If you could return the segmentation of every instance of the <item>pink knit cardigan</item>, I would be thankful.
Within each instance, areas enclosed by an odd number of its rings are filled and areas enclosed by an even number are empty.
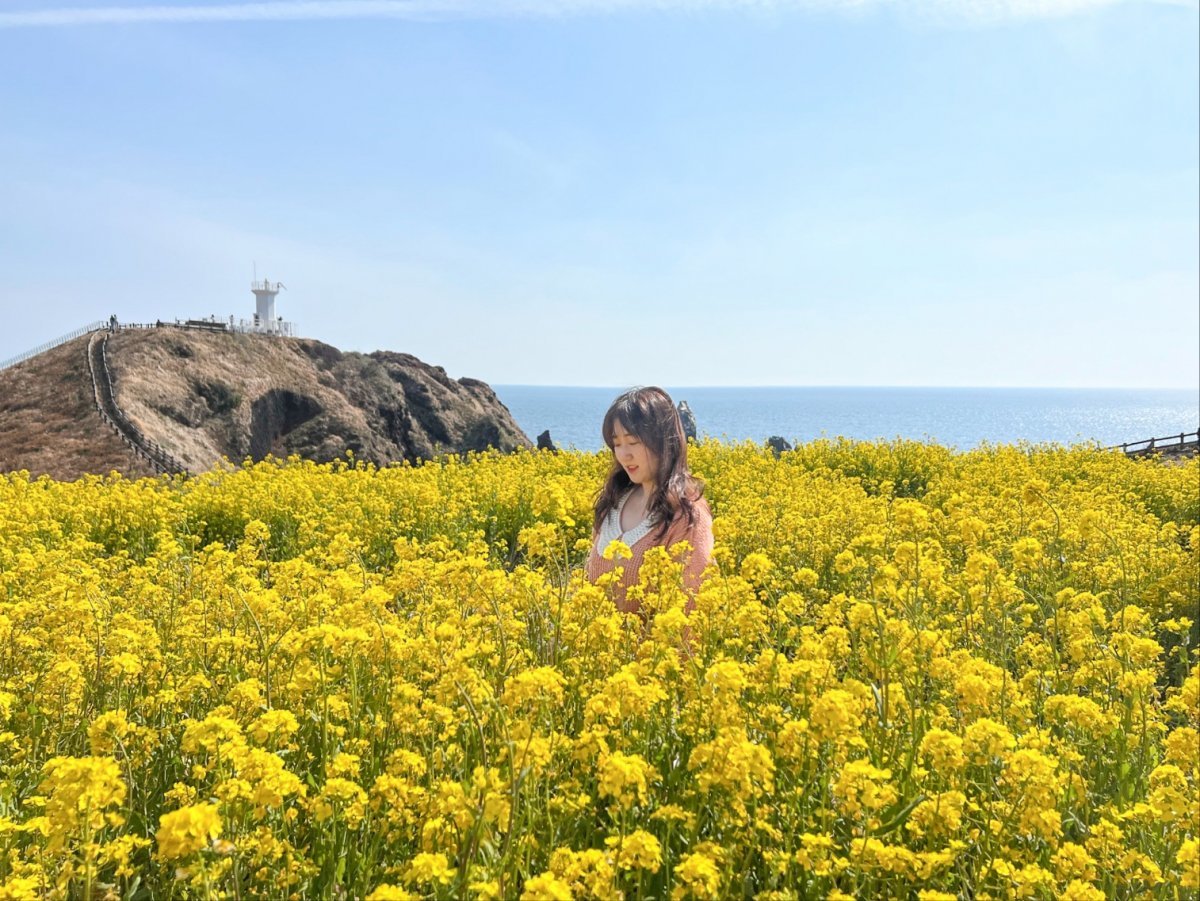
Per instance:
[[[661,539],[655,540],[657,525],[630,546],[632,557],[618,560],[605,560],[596,546],[598,532],[594,528],[591,541],[591,550],[584,571],[591,582],[621,565],[625,571],[616,589],[617,607],[624,612],[637,612],[638,604],[636,600],[626,602],[625,593],[628,588],[637,584],[639,570],[645,554],[652,547],[661,546],[669,548],[678,542],[687,540],[693,549],[684,561],[683,584],[690,596],[686,609],[690,613],[694,606],[694,595],[700,585],[703,572],[710,560],[713,545],[712,516],[707,502],[701,497],[694,506],[695,519],[690,528],[683,513],[676,516]]]

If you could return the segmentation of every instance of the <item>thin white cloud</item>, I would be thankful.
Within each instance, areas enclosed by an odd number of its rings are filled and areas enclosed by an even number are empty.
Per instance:
[[[1123,2],[1164,4],[1198,9],[1200,0],[278,0],[272,2],[123,6],[65,7],[0,12],[0,29],[125,24],[166,23],[170,24],[257,21],[290,21],[348,19],[396,19],[418,21],[469,19],[548,18],[644,11],[742,10],[764,12],[782,12],[791,10],[860,12],[868,8],[894,8],[918,17],[971,22],[988,22],[1068,16]]]

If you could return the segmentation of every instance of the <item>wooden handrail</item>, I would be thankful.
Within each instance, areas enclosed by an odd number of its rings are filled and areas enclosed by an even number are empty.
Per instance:
[[[237,320],[231,329],[225,320],[219,320],[203,325],[190,325],[186,323],[159,321],[155,323],[121,323],[111,319],[95,321],[29,350],[0,362],[0,370],[4,370],[24,361],[84,335],[105,330],[172,328],[236,333],[247,332],[269,336],[288,337],[296,337],[296,324],[289,321],[281,321],[277,330],[272,331],[248,325],[244,320]]]
[[[1105,447],[1104,450],[1120,450],[1127,454],[1136,454],[1147,453],[1158,450],[1183,448],[1193,445],[1200,446],[1200,429],[1193,432],[1148,439]]]
[[[76,329],[55,339],[44,343],[34,348],[0,363],[0,371],[9,368],[21,362],[88,333],[99,331],[108,327],[108,323],[104,321],[97,321]]]
[[[102,418],[130,448],[135,454],[145,459],[156,471],[166,473],[187,473],[187,469],[169,453],[155,442],[148,440],[141,432],[125,415],[118,405],[107,364],[106,346],[109,335],[96,333],[88,343],[87,354],[90,374],[92,379],[96,406]],[[99,348],[95,347],[99,338]]]

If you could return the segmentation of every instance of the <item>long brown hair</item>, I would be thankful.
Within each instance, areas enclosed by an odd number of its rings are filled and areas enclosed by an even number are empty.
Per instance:
[[[608,449],[613,450],[615,423],[619,421],[625,430],[643,443],[657,462],[654,491],[647,506],[647,515],[658,516],[657,538],[661,538],[677,515],[684,515],[690,527],[695,519],[695,505],[703,493],[703,485],[692,476],[687,465],[687,441],[677,409],[669,395],[659,387],[640,387],[631,389],[618,397],[606,412],[602,426],[602,434]],[[594,528],[598,530],[608,513],[617,507],[622,494],[634,484],[614,454],[609,474],[595,501]]]

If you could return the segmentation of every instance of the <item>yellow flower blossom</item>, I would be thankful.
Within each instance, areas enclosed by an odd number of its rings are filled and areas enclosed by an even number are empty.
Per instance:
[[[50,845],[52,849],[60,847],[73,836],[79,836],[97,831],[112,821],[113,814],[105,814],[109,809],[121,805],[126,798],[127,788],[117,761],[106,757],[54,757],[45,764],[41,790],[49,793],[45,805],[45,813],[52,836]]]
[[[526,880],[521,896],[521,901],[571,901],[573,895],[569,886],[551,873],[544,873]]]
[[[409,863],[406,869],[407,878],[414,883],[425,885],[430,884],[448,885],[453,879],[455,872],[444,853],[422,853],[416,855]]]
[[[626,808],[636,804],[645,804],[649,794],[650,784],[657,781],[657,771],[639,755],[628,755],[615,750],[601,759],[599,766],[599,792],[601,796],[610,798],[621,807]]]
[[[623,869],[643,869],[656,874],[661,867],[662,849],[657,837],[639,828],[622,839],[615,837],[608,840],[617,848],[617,864]]]
[[[215,804],[202,803],[170,812],[162,815],[156,835],[159,857],[167,861],[183,859],[205,848],[222,834],[222,821]]]
[[[684,856],[675,868],[674,873],[678,883],[672,894],[673,901],[686,898],[705,899],[715,899],[719,897],[722,883],[720,869],[712,858],[701,852],[696,852]]]

